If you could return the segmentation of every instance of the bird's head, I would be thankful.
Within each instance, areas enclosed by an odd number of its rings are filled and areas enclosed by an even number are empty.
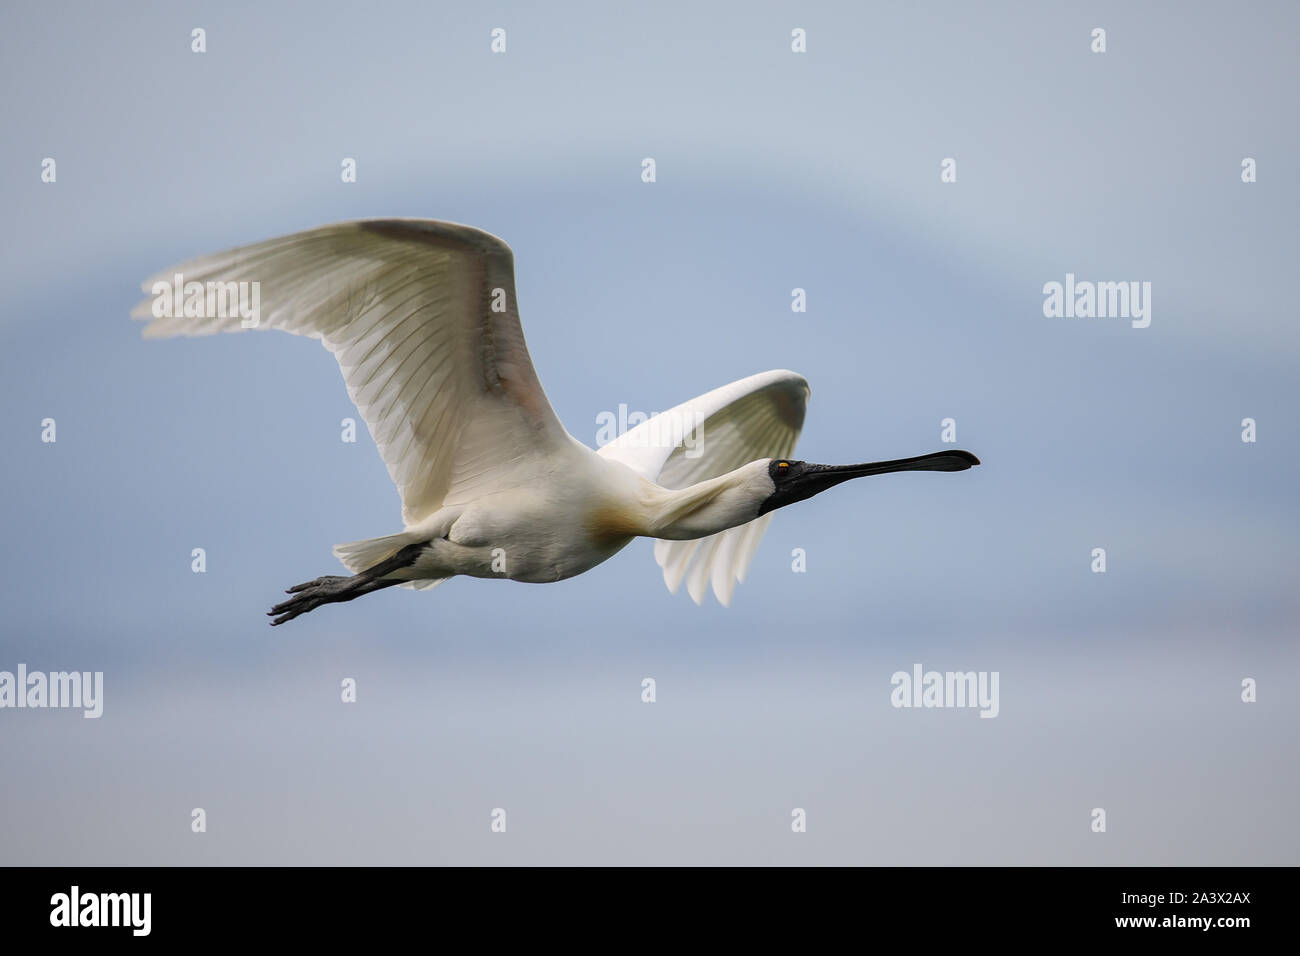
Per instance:
[[[761,504],[758,512],[760,516],[778,508],[804,500],[844,481],[859,477],[901,471],[962,471],[981,463],[976,456],[964,450],[954,450],[905,459],[845,465],[825,465],[787,459],[766,459],[766,471],[774,490]]]

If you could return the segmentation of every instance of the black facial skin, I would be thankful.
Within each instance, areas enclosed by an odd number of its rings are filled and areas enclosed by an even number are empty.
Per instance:
[[[968,451],[953,450],[904,459],[840,466],[823,465],[785,459],[774,459],[769,466],[769,474],[775,486],[775,492],[760,505],[759,516],[781,507],[809,498],[844,481],[858,477],[902,471],[961,471],[980,464],[979,459]]]

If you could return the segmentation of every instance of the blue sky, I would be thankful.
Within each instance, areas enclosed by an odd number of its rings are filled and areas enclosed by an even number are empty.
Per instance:
[[[10,9],[0,39],[6,137],[0,185],[11,228],[0,237],[7,542],[0,668],[104,670],[105,715],[0,710],[0,757],[8,767],[0,861],[53,863],[386,862],[1296,863],[1295,733],[1297,521],[1295,254],[1294,6],[1261,4],[1246,18],[1225,4],[1046,6],[718,4],[633,8],[377,3],[341,16],[308,5],[204,4]],[[667,594],[646,541],[580,578],[547,587],[458,579],[428,594],[391,590],[270,630],[262,613],[288,584],[336,571],[331,545],[399,529],[398,499],[369,440],[339,442],[339,420],[354,413],[330,355],[311,343],[274,334],[144,343],[127,315],[143,277],[187,257],[340,219],[381,214],[467,221],[513,245],[521,312],[538,373],[566,427],[590,444],[600,411],[654,411],[767,367],[801,371],[813,392],[798,457],[836,463],[936,451],[944,417],[985,464],[963,475],[897,475],[853,483],[778,514],[730,610]],[[912,666],[1001,672],[1001,714],[891,709],[889,676]],[[1065,277],[1152,282],[1152,324],[1044,318],[1042,286]],[[493,807],[510,811],[507,834],[488,832]],[[790,808],[808,809],[808,833],[790,833]],[[357,704],[338,702],[341,678],[358,680]],[[191,808],[208,810],[209,832],[190,833]],[[808,53],[790,53],[791,28],[808,30]],[[339,182],[341,158],[357,158],[358,182]],[[208,53],[190,53],[192,27],[206,28]],[[1242,678],[1258,680],[1258,703],[1239,701]],[[489,53],[494,26],[507,29],[507,53]],[[1240,182],[1242,157],[1257,159],[1258,182]],[[1112,820],[1105,835],[1087,827],[1096,806]],[[807,289],[808,312],[790,312],[792,288]],[[57,419],[58,443],[39,441],[44,417]],[[939,182],[944,157],[957,159],[957,183]],[[190,573],[193,547],[207,550],[207,573]],[[1107,53],[1088,50],[1096,26],[1107,28]],[[1104,576],[1088,568],[1096,546],[1108,549]],[[658,702],[640,702],[645,676],[657,679]],[[39,180],[45,156],[57,159],[57,183]],[[1239,440],[1244,417],[1257,420],[1258,442]],[[645,156],[656,158],[657,182],[639,180]]]

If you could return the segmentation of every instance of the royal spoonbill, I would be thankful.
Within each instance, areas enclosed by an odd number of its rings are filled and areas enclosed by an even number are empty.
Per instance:
[[[904,471],[962,471],[980,463],[969,451],[953,450],[888,461],[834,466],[791,460],[810,392],[805,378],[786,369],[762,372],[716,389],[648,420],[594,451],[571,436],[558,420],[532,366],[516,307],[512,251],[502,240],[474,228],[428,219],[376,219],[333,224],[185,262],[144,282],[149,298],[132,311],[150,338],[271,328],[320,340],[334,356],[402,499],[403,531],[335,546],[334,553],[352,575],[320,577],[287,590],[291,597],[269,611],[276,626],[314,609],[395,585],[428,589],[458,574],[537,583],[564,580],[604,562],[639,535],[657,540],[654,551],[670,593],[683,582],[698,605],[709,585],[724,606],[744,576],[773,512],[855,477]]]

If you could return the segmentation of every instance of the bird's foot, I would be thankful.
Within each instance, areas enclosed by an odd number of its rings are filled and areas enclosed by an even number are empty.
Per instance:
[[[285,593],[290,594],[295,594],[311,588],[329,584],[335,584],[349,579],[345,576],[329,575],[320,577],[311,581],[305,582],[292,587],[286,590]]]
[[[276,605],[267,613],[274,618],[270,623],[273,627],[282,624],[327,603],[338,600],[339,595],[348,589],[342,585],[352,580],[344,576],[325,576],[320,578],[294,586],[285,592],[295,596]]]

